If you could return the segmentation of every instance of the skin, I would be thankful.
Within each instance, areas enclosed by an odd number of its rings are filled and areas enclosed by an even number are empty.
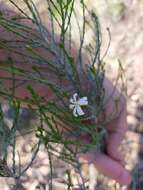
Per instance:
[[[83,155],[79,155],[79,159],[81,159],[89,163],[93,163],[98,170],[103,174],[110,178],[115,180],[122,185],[129,185],[131,182],[131,176],[129,172],[125,169],[124,164],[124,159],[121,152],[119,151],[119,147],[122,141],[127,130],[126,113],[126,101],[124,97],[122,95],[120,102],[120,106],[122,109],[121,113],[119,114],[118,118],[115,119],[106,126],[108,131],[108,138],[106,141],[106,153],[98,153],[93,150],[93,151]],[[52,95],[53,94],[48,91],[50,90],[42,86],[34,84],[33,83],[35,91],[39,92],[39,95],[44,96],[46,96],[48,100]],[[107,112],[106,117],[108,117],[108,114],[112,112],[114,105],[113,99],[115,95],[119,93],[116,89],[115,93],[107,104],[106,111]],[[24,87],[19,87],[21,88],[17,88],[16,93],[17,96],[20,97],[30,96],[28,92],[26,91]],[[106,90],[106,94],[107,96],[108,92],[112,92],[113,88],[112,84],[106,77],[104,84]],[[88,142],[90,140],[89,137],[80,137],[81,141],[83,140]],[[0,75],[8,76],[7,75],[7,74],[1,71],[0,70]],[[11,86],[8,80],[5,84],[6,87]]]
[[[98,153],[93,150],[92,151],[88,153],[83,155],[79,155],[79,159],[81,159],[89,163],[93,163],[98,170],[103,174],[110,178],[115,180],[121,184],[122,185],[129,185],[131,182],[131,177],[129,172],[125,169],[124,164],[124,160],[122,154],[119,150],[119,147],[122,141],[127,130],[126,113],[126,101],[124,97],[125,96],[122,96],[120,102],[120,108],[122,108],[122,110],[118,118],[111,122],[106,126],[108,130],[109,134],[108,138],[106,142],[106,153]],[[32,84],[37,92],[39,92],[39,95],[43,96],[47,96],[47,99],[51,97],[51,94],[48,89],[43,86],[41,86],[36,84]],[[114,94],[108,103],[106,109],[106,117],[108,117],[108,114],[113,111],[114,105],[113,100],[119,93],[117,89],[116,89]],[[28,92],[26,91],[24,86],[17,88],[16,93],[17,97],[21,97],[30,96]],[[113,86],[111,82],[106,78],[104,82],[104,86],[106,90],[106,95],[108,96],[113,89]],[[7,55],[1,50],[0,51],[0,60],[4,60]],[[8,77],[8,73],[5,72],[0,70],[0,76]],[[6,88],[10,88],[11,84],[10,85],[10,81],[5,81],[4,85],[5,85]],[[4,33],[0,28],[0,34],[2,34],[3,38],[7,38],[8,34]],[[30,70],[29,66],[25,64],[24,65],[20,64],[23,69],[23,66],[26,70]],[[87,137],[81,137],[80,136],[81,140],[87,141],[90,139]],[[18,62],[19,58],[15,58]],[[13,38],[12,35],[11,38]]]
[[[126,106],[124,106],[123,110],[119,117],[115,120],[106,126],[109,132],[109,137],[106,143],[107,143],[107,152],[108,153],[104,154],[97,153],[93,151],[81,156],[80,157],[90,163],[94,163],[96,168],[102,173],[110,178],[114,179],[122,185],[129,185],[131,181],[131,177],[128,171],[124,168],[123,159],[122,155],[121,154],[118,149],[120,144],[124,137],[126,130],[127,132],[126,113]],[[47,95],[47,99],[50,95],[45,88],[39,85],[34,85],[34,89],[39,92],[39,95],[43,96]],[[24,87],[20,88],[16,92],[17,96],[21,97],[28,96],[29,96],[28,92],[24,90]],[[110,101],[109,106],[108,104],[107,110],[111,110],[112,101]],[[0,76],[4,75],[6,77],[7,75],[1,71],[0,72]],[[5,84],[6,87],[10,86],[8,80]],[[110,91],[111,87],[107,89]],[[88,141],[88,136],[87,139]]]
[[[130,174],[125,168],[124,158],[122,154],[119,149],[121,143],[127,130],[127,123],[126,119],[127,115],[126,108],[126,100],[124,96],[121,96],[120,103],[120,107],[121,111],[118,117],[111,122],[106,126],[109,134],[107,139],[106,142],[106,153],[98,153],[93,150],[87,154],[81,155],[80,154],[80,158],[86,162],[91,163],[93,163],[98,170],[103,174],[108,177],[117,181],[120,185],[127,186],[131,183],[131,176]],[[108,118],[108,114],[113,111],[114,103],[113,99],[119,94],[119,93],[117,89],[116,88],[115,92],[110,100],[107,105],[106,110],[107,114],[106,115]],[[106,91],[106,95],[113,91],[113,86],[111,82],[106,78],[104,82],[104,84]],[[87,140],[89,140],[88,138],[87,136]]]

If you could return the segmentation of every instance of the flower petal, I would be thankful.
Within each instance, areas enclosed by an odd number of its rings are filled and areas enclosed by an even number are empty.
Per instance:
[[[80,106],[76,106],[76,110],[79,116],[81,116],[85,114],[83,111]]]
[[[77,111],[76,106],[73,110],[73,114],[76,118],[78,116],[77,113]]]
[[[78,104],[81,105],[88,105],[88,102],[87,97],[82,97],[84,98],[80,98],[78,101]]]
[[[74,103],[74,102],[73,98],[70,98],[69,102],[70,100],[70,103]]]
[[[75,105],[71,104],[69,106],[70,109],[74,109]]]
[[[76,103],[78,95],[76,92],[73,96],[73,101],[75,101]]]

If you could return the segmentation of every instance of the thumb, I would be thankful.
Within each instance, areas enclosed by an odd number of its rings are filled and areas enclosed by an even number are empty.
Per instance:
[[[88,162],[88,163],[92,163],[91,162],[95,164],[95,166],[98,170],[100,172],[104,175],[110,178],[115,180],[121,185],[126,186],[130,184],[131,182],[131,177],[129,173],[120,163],[116,161],[104,154],[98,153],[91,152],[93,153],[88,153],[84,155],[81,156],[81,159]]]

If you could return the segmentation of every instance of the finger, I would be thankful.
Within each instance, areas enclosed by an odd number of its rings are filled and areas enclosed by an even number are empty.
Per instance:
[[[126,120],[127,112],[126,99],[124,95],[119,92],[117,88],[115,90],[113,84],[106,78],[104,81],[104,85],[106,92],[106,96],[104,101],[106,102],[106,118],[110,118],[111,114],[113,114],[116,110],[116,117],[107,125],[107,129],[110,131],[113,131],[118,130],[123,134],[127,129],[127,124]],[[118,98],[118,103],[114,100],[117,100]],[[118,126],[117,124],[118,122]]]
[[[122,140],[123,139],[121,135],[117,133],[113,133],[109,135],[107,141],[106,139],[107,146],[106,150],[108,155],[114,159],[122,163],[123,165],[124,161],[124,157],[122,153],[119,148]]]
[[[97,153],[89,153],[87,154],[82,156],[82,160],[83,159],[91,163],[94,163],[96,168],[97,168],[99,172],[100,172],[106,176],[117,181],[120,185],[124,185],[126,186],[130,184],[131,182],[131,178],[130,174],[121,164],[107,156],[103,154]]]
[[[127,130],[126,112],[126,108],[123,108],[123,110],[121,114],[120,114],[118,118],[111,123],[108,124],[107,127],[109,134],[107,140],[106,138],[107,148],[107,153],[113,158],[117,160],[121,160],[123,159],[123,155],[122,157],[121,154],[119,150],[119,147],[124,137]]]
[[[124,96],[122,96],[124,95],[120,96],[118,108],[118,112],[116,115],[117,117],[109,123],[108,123],[106,127],[108,131],[108,135],[106,140],[107,146],[107,153],[113,158],[119,161],[123,161],[123,157],[119,151],[119,147],[124,137],[127,130],[127,122],[126,118],[127,118],[126,104],[126,100]],[[115,105],[115,100],[120,94],[118,90],[116,89],[114,92],[114,93],[108,102],[108,104],[106,107],[106,116],[108,119],[108,115],[109,115],[114,112],[116,108]],[[113,87],[112,83],[108,80],[106,80],[105,82],[105,86],[108,96],[113,91]]]

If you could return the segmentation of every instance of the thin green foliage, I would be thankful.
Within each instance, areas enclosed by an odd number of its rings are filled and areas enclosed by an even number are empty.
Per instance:
[[[93,148],[98,151],[104,151],[104,140],[107,133],[105,125],[109,120],[99,121],[98,118],[101,114],[104,114],[104,110],[108,101],[105,104],[105,90],[103,85],[105,73],[105,64],[100,56],[101,46],[101,32],[98,18],[93,11],[89,11],[83,0],[79,1],[82,11],[82,25],[79,22],[75,7],[76,0],[47,0],[48,12],[47,17],[50,22],[51,30],[50,32],[44,25],[41,17],[36,6],[32,0],[22,0],[30,14],[26,12],[16,3],[12,0],[9,0],[14,7],[19,11],[18,15],[7,18],[2,12],[0,15],[0,26],[8,33],[13,34],[14,40],[2,39],[0,42],[0,47],[9,57],[5,60],[0,60],[0,70],[9,74],[8,77],[0,77],[0,82],[12,81],[12,88],[8,91],[0,88],[0,95],[5,99],[10,100],[10,105],[13,115],[13,124],[10,133],[10,142],[5,142],[5,153],[10,145],[13,149],[13,166],[11,171],[18,183],[21,177],[29,168],[32,164],[39,150],[41,142],[46,147],[50,162],[50,186],[52,190],[52,154],[69,163],[79,170],[81,169],[77,156],[81,153],[85,153]],[[16,137],[17,125],[20,109],[23,103],[34,109],[40,121],[36,128],[35,133],[39,141],[36,145],[35,151],[29,164],[23,170],[19,163],[18,171],[15,160],[16,150]],[[74,110],[68,109],[72,99],[77,92],[79,101],[81,96],[88,98],[88,104],[83,108],[84,116],[74,116]],[[75,18],[79,34],[79,47],[76,49],[77,55],[72,54],[72,48],[74,37],[72,30],[72,20]],[[93,45],[89,43],[89,47],[85,47],[85,34],[87,25],[91,27],[95,37]],[[44,86],[53,96],[48,99],[46,96],[40,96],[36,90],[30,83]],[[0,135],[5,137],[4,120],[4,114],[0,105]],[[23,88],[31,95],[28,97],[18,97],[17,92],[20,85],[24,85]],[[86,143],[78,137],[82,135],[86,135],[90,138],[90,142]],[[15,57],[19,57],[24,61],[23,65],[29,65],[28,69],[20,67],[19,60]],[[56,144],[60,144],[62,148],[59,152],[56,148]],[[90,17],[90,23],[86,21],[86,17],[87,12]],[[88,59],[89,65],[84,61]],[[69,182],[68,188],[70,189],[71,183]],[[6,152],[3,160],[6,160]],[[28,20],[29,25],[24,21]],[[89,57],[92,59],[89,62]],[[84,55],[85,51],[87,55]],[[45,123],[47,127],[45,128]]]

